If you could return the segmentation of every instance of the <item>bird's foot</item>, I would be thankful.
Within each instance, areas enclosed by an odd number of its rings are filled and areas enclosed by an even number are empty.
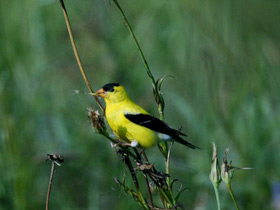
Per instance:
[[[130,143],[126,142],[124,142],[120,141],[116,143],[110,142],[110,146],[113,148],[120,146],[135,147],[136,147],[140,144],[135,140]]]

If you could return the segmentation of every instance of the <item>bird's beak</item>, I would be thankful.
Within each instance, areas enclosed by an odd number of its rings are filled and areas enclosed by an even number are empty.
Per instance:
[[[95,95],[96,95],[103,98],[105,97],[106,93],[102,87],[101,89],[96,92]]]

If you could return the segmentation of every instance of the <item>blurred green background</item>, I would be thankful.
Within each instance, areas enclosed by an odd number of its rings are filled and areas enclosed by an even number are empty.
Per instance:
[[[176,79],[166,79],[163,88],[166,105],[165,120],[175,127],[181,125],[189,140],[203,149],[194,151],[176,144],[173,150],[171,161],[171,177],[180,179],[189,190],[182,195],[181,202],[187,209],[216,209],[215,195],[208,177],[210,169],[212,150],[211,141],[217,142],[220,162],[226,147],[230,148],[229,158],[235,166],[247,166],[255,169],[251,171],[239,171],[234,174],[233,189],[241,209],[280,209],[275,200],[279,194],[280,170],[279,166],[280,136],[280,26],[280,6],[278,1],[270,0],[264,1],[256,0],[240,1],[221,0],[173,1],[161,0],[120,1],[130,21],[153,73],[156,78],[166,75],[173,75]],[[87,117],[87,107],[98,107],[93,98],[82,94],[74,94],[74,90],[88,91],[81,76],[73,54],[59,2],[52,0],[37,0],[15,1],[0,0],[0,190],[0,209],[44,209],[51,163],[45,162],[46,153],[56,152],[65,156],[65,162],[56,172],[50,202],[51,209],[141,209],[130,196],[126,195],[113,180],[114,177],[122,178],[125,168],[107,140],[95,133],[90,126]],[[99,0],[85,1],[65,0],[81,58],[89,78],[95,90],[110,82],[117,82],[123,84],[133,99],[147,109],[151,114],[157,115],[157,108],[153,98],[151,85],[133,42],[113,2]],[[221,209],[235,209],[224,184],[221,184]],[[160,169],[164,170],[164,162],[156,146],[148,151],[151,161]]]

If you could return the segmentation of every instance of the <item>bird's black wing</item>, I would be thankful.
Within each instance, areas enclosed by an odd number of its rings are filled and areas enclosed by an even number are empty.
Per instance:
[[[134,123],[145,127],[157,132],[161,133],[166,134],[172,137],[181,135],[186,136],[186,134],[172,128],[165,123],[159,119],[150,115],[146,114],[142,114],[141,113],[137,114],[125,114],[125,117]]]
[[[197,148],[201,149],[200,148],[192,144],[179,136],[181,135],[186,136],[186,134],[172,128],[165,123],[159,119],[150,115],[146,114],[142,114],[140,113],[138,114],[125,114],[125,117],[132,122],[139,125],[143,126],[152,130],[156,132],[162,133],[168,135],[172,138],[177,142],[189,147],[193,149]]]

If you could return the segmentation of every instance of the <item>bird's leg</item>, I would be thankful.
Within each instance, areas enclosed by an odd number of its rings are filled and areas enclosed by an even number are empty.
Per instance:
[[[126,146],[123,144],[127,143],[120,140],[121,139],[116,139],[116,142],[118,143],[110,142],[110,146],[113,148],[115,148],[119,146]]]
[[[127,142],[121,142],[121,145],[124,146],[135,148],[139,145],[138,141],[134,140],[133,141],[129,143]]]

